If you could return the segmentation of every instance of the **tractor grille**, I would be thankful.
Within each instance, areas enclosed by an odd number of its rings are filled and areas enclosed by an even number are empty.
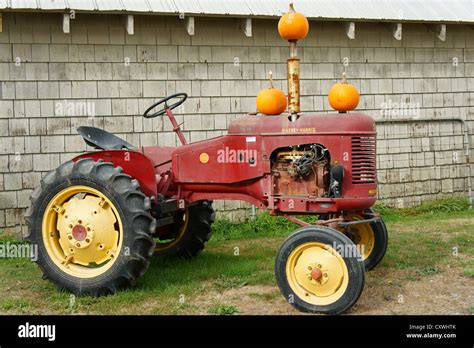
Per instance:
[[[376,183],[376,138],[372,136],[368,136],[364,137],[352,137],[352,184],[359,184]]]

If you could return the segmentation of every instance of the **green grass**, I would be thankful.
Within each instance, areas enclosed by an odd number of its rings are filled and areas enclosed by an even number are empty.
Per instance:
[[[472,305],[468,307],[468,311],[470,314],[474,314],[474,305]]]
[[[227,294],[250,289],[249,298],[264,304],[280,298],[273,272],[275,254],[284,237],[299,226],[280,217],[273,217],[263,213],[258,215],[255,222],[249,221],[239,224],[234,224],[226,220],[219,220],[213,225],[214,235],[203,253],[196,260],[164,260],[153,258],[149,269],[133,289],[119,292],[115,295],[97,298],[86,296],[71,299],[71,294],[64,292],[59,292],[51,282],[42,280],[40,271],[29,259],[0,259],[0,273],[2,277],[0,284],[0,313],[63,314],[75,313],[114,314],[186,314],[209,313],[223,315],[244,312],[244,307],[226,299]],[[427,203],[419,207],[411,209],[395,209],[382,206],[377,206],[387,224],[389,232],[389,246],[384,260],[368,278],[368,286],[383,286],[387,284],[386,275],[390,275],[390,288],[401,289],[410,281],[414,281],[444,273],[446,267],[457,270],[470,282],[474,276],[474,226],[472,222],[474,211],[468,210],[466,201],[461,198]],[[0,235],[0,242],[17,242],[10,237]],[[215,301],[216,294],[222,295],[220,303]],[[258,292],[252,291],[253,287],[262,287]]]
[[[5,298],[0,300],[0,309],[5,310],[18,310],[22,312],[26,311],[31,305],[31,301],[29,299],[17,298]]]
[[[276,216],[271,216],[266,213],[258,214],[256,221],[248,220],[239,224],[235,224],[228,220],[224,219],[220,219],[215,222],[213,226],[213,242],[233,240],[248,239],[263,237],[278,237],[283,236],[295,229],[295,224],[282,217]]]
[[[233,305],[223,303],[215,302],[209,310],[209,314],[222,315],[232,315],[237,314],[240,312],[238,308]]]
[[[435,266],[429,266],[417,270],[417,273],[422,276],[428,276],[440,273],[441,271],[440,269]]]
[[[474,278],[474,268],[465,268],[463,273],[464,273],[465,276],[469,277]]]
[[[214,287],[218,290],[223,290],[235,288],[240,288],[248,284],[243,278],[239,277],[228,277],[220,275],[218,278],[214,283]]]
[[[453,197],[451,198],[447,198],[424,202],[418,206],[407,208],[397,208],[389,207],[381,203],[376,203],[374,209],[382,215],[386,221],[400,221],[407,217],[419,217],[428,218],[428,216],[432,216],[436,218],[441,218],[453,216],[470,216],[469,205],[468,200],[463,197]]]

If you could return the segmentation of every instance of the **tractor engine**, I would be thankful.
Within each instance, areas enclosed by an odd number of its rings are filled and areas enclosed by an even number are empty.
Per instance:
[[[273,154],[271,158],[271,168],[274,181],[274,196],[305,197],[329,197],[330,171],[330,160],[329,151],[323,146],[319,144],[307,144],[277,149]]]

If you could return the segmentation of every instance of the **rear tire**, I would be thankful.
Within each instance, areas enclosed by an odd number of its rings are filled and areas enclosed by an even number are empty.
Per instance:
[[[155,244],[151,236],[151,230],[155,222],[149,212],[149,200],[139,189],[138,181],[123,173],[121,168],[109,163],[86,158],[76,162],[70,161],[50,172],[41,180],[41,185],[32,194],[30,208],[25,216],[28,224],[28,234],[26,238],[29,242],[38,246],[38,258],[36,262],[47,278],[53,281],[59,289],[65,289],[77,295],[88,294],[95,296],[112,293],[118,289],[133,286],[148,268]],[[109,257],[102,266],[96,262],[99,249],[106,251]],[[79,227],[85,234],[85,229],[92,232],[89,238],[81,239],[80,233],[74,236],[74,228]],[[117,243],[106,243],[110,235],[110,227],[117,235]],[[73,223],[67,222],[64,226],[61,221],[70,221],[75,218]],[[102,199],[101,203],[91,206],[91,202],[98,202]],[[68,223],[70,228],[76,224],[72,231],[67,228]],[[69,245],[67,238],[72,240]],[[78,263],[81,257],[82,263]]]
[[[205,243],[210,240],[212,233],[211,225],[215,220],[215,212],[212,206],[212,201],[200,201],[188,207],[184,217],[180,217],[185,219],[179,221],[170,226],[176,238],[166,243],[157,242],[155,254],[161,257],[179,257],[189,259],[193,258],[199,255],[205,247]]]

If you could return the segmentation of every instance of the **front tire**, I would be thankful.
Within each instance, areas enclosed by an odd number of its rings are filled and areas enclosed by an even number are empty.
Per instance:
[[[44,273],[44,277],[52,280],[59,289],[65,289],[77,295],[88,294],[95,296],[116,292],[117,289],[133,286],[148,268],[155,244],[151,236],[151,230],[155,222],[149,212],[149,200],[139,189],[138,181],[123,173],[121,168],[109,163],[86,158],[76,162],[70,161],[50,172],[41,180],[41,186],[34,191],[31,197],[31,206],[25,216],[28,224],[27,240],[38,246],[37,264]]]
[[[353,306],[361,294],[364,284],[364,264],[354,243],[348,238],[337,231],[327,227],[317,226],[309,226],[298,229],[285,240],[278,251],[275,264],[275,273],[279,289],[286,300],[297,309],[304,312],[334,314],[342,313]]]
[[[356,244],[364,247],[363,257],[366,270],[371,270],[377,266],[381,262],[385,255],[388,245],[388,230],[381,216],[377,221],[365,224],[355,225],[352,226],[347,230],[343,228],[339,229]],[[355,219],[369,219],[373,217],[374,211],[371,209]]]

